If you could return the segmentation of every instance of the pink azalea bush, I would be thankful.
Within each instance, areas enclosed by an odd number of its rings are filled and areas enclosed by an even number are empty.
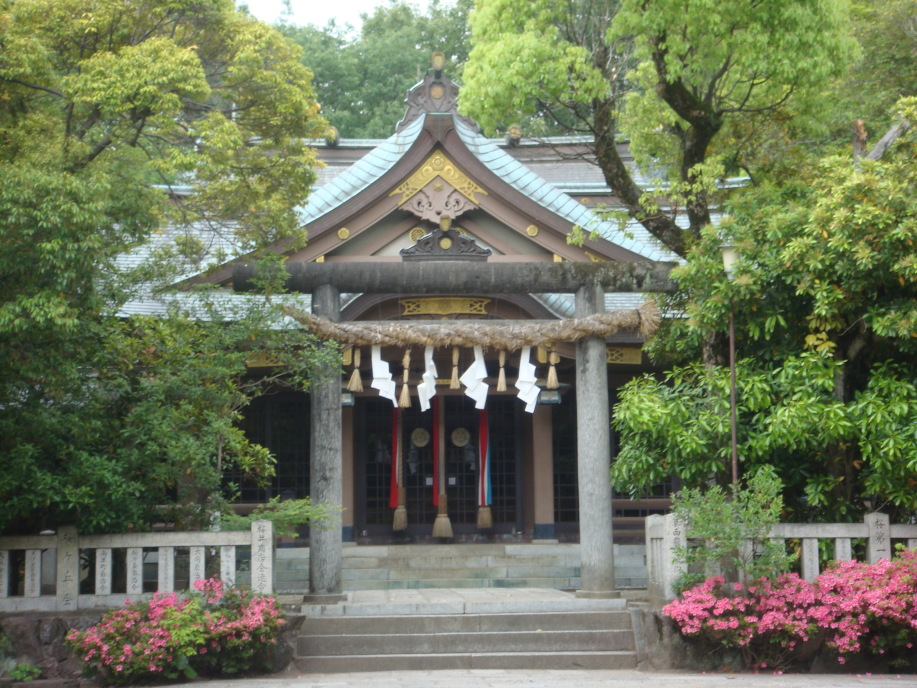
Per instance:
[[[899,657],[910,658],[917,656],[917,568],[917,550],[905,550],[897,559],[883,560],[873,565],[852,561],[842,562],[822,573],[815,582],[818,598],[823,606],[818,612],[819,623],[828,629],[828,643],[838,650],[842,664],[846,655],[866,651],[879,655],[889,655],[894,659]]]
[[[884,560],[872,565],[852,561],[839,563],[829,568],[813,583],[808,583],[795,574],[783,574],[773,581],[763,578],[750,585],[726,584],[722,577],[712,577],[685,592],[661,611],[676,622],[684,636],[718,646],[740,650],[747,667],[780,669],[790,665],[803,644],[822,641],[834,651],[842,665],[853,653],[870,652],[896,663],[907,665],[917,654],[917,552],[910,550],[893,560]]]
[[[193,678],[199,675],[230,674],[268,668],[268,648],[276,643],[283,620],[274,598],[257,596],[248,591],[225,589],[219,578],[196,583],[197,591],[184,598],[175,593],[154,595],[150,600],[131,604],[105,615],[98,624],[84,631],[71,630],[67,637],[68,644],[75,649],[90,675],[101,674],[109,683],[126,685],[181,677]]]

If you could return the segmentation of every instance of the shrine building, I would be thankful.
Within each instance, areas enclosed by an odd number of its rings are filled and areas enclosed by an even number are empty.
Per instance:
[[[611,543],[641,540],[644,515],[664,511],[670,486],[661,486],[652,499],[613,498],[608,473],[616,449],[609,419],[619,386],[652,368],[641,349],[651,308],[640,308],[655,291],[669,290],[668,270],[677,258],[637,223],[604,219],[595,208],[614,207],[615,197],[588,156],[588,141],[569,137],[530,142],[514,132],[499,142],[482,136],[475,123],[457,112],[458,85],[436,71],[409,90],[407,111],[391,137],[381,142],[330,138],[316,148],[325,166],[300,218],[309,238],[304,248],[279,244],[272,249],[284,256],[291,290],[303,293],[307,325],[342,344],[344,373],[316,386],[309,395],[282,391],[256,399],[246,412],[244,427],[251,438],[277,456],[277,474],[266,488],[242,484],[241,502],[258,504],[272,497],[306,497],[343,505],[340,528],[313,529],[302,543],[311,545],[309,591],[320,596],[341,593],[341,547],[398,543],[581,542],[583,590],[598,595],[613,591]],[[241,258],[196,279],[244,292],[255,270]],[[581,244],[568,241],[575,231],[584,235]]]

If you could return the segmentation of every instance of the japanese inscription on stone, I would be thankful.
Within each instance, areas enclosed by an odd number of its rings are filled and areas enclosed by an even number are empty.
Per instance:
[[[40,587],[41,565],[40,561],[41,555],[41,550],[27,550],[25,558],[25,567],[26,571],[25,582],[25,597],[36,597],[40,596]]]
[[[222,546],[220,550],[220,564],[221,578],[223,582],[230,586],[235,584],[236,558],[235,546]]]
[[[111,594],[111,559],[112,561],[111,549],[105,548],[100,548],[96,550],[96,595],[107,595]]]
[[[127,549],[127,593],[133,595],[140,595],[143,591],[143,586],[142,565],[143,553],[142,548],[135,547]]]

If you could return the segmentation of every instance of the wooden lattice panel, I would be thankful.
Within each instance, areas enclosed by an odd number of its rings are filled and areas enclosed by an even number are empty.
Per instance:
[[[634,347],[612,347],[610,346],[606,348],[606,363],[613,364],[634,365],[638,365],[642,363],[642,349]]]
[[[487,315],[487,306],[492,299],[456,297],[433,297],[428,298],[400,299],[400,303],[403,309],[402,316],[417,315],[449,315],[456,314]]]

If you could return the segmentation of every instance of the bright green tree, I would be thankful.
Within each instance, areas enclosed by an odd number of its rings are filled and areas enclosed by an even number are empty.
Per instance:
[[[303,48],[304,59],[315,74],[315,86],[322,105],[322,113],[344,138],[387,138],[405,112],[404,97],[407,91],[429,71],[431,52],[442,51],[447,59],[446,74],[457,79],[468,54],[467,16],[473,0],[459,0],[448,4],[432,0],[424,12],[402,0],[390,0],[389,4],[376,7],[372,14],[363,15],[363,26],[356,37],[346,28],[332,24],[323,28],[282,26],[281,30]]]
[[[178,437],[161,433],[135,461],[124,453],[141,442],[127,439],[143,405],[136,394],[152,378],[166,380],[165,359],[144,371],[144,351],[164,351],[160,329],[110,319],[135,291],[114,260],[165,227],[193,229],[178,244],[179,254],[197,258],[207,252],[195,228],[207,227],[238,251],[250,251],[299,232],[294,208],[304,200],[314,179],[314,154],[303,141],[325,130],[300,50],[271,28],[235,10],[232,0],[154,0],[139,4],[122,0],[1,0],[0,5],[0,352],[5,364],[0,372],[0,496],[7,505],[0,528],[30,529],[42,515],[57,522],[76,521],[85,529],[98,530],[150,515],[141,508],[162,495],[168,481],[151,479],[157,461],[187,461],[165,447]],[[204,342],[186,347],[198,364],[221,349],[214,332]],[[226,384],[243,378],[237,367],[214,377]],[[225,423],[238,404],[204,424]],[[186,394],[199,391],[188,368]],[[180,337],[192,338],[194,327],[176,320],[174,327],[191,328]]]
[[[848,65],[856,53],[856,42],[848,35],[847,0],[828,0],[758,3],[741,0],[713,3],[702,0],[625,0],[608,3],[513,0],[478,0],[472,19],[472,52],[464,73],[463,109],[491,131],[518,114],[567,112],[553,119],[573,121],[595,137],[595,156],[607,182],[631,213],[665,244],[683,256],[709,220],[714,181],[727,171],[750,166],[749,144],[774,123],[812,110],[811,96]],[[645,166],[661,167],[669,184],[665,192],[670,205],[684,208],[691,224],[687,233],[635,184],[615,145],[621,124],[631,139],[631,149]],[[754,124],[764,116],[767,127]]]
[[[764,464],[776,465],[787,488],[787,504],[799,518],[854,518],[865,510],[879,508],[905,519],[917,509],[917,323],[917,139],[912,127],[879,159],[853,162],[850,155],[813,160],[808,168],[791,171],[780,181],[745,190],[730,201],[730,218],[722,229],[734,238],[743,256],[734,281],[725,279],[719,257],[720,234],[707,230],[686,264],[675,272],[682,289],[675,303],[687,317],[668,323],[668,330],[654,344],[658,359],[689,361],[699,353],[706,331],[725,329],[730,312],[735,313],[739,343],[739,452],[743,472]],[[722,369],[705,370],[695,365],[673,371],[667,385],[646,377],[629,385],[616,411],[623,449],[613,473],[622,488],[637,489],[651,484],[668,471],[695,485],[714,475],[725,477],[729,454],[727,373]],[[917,120],[917,101],[911,97],[899,103],[905,121]]]

